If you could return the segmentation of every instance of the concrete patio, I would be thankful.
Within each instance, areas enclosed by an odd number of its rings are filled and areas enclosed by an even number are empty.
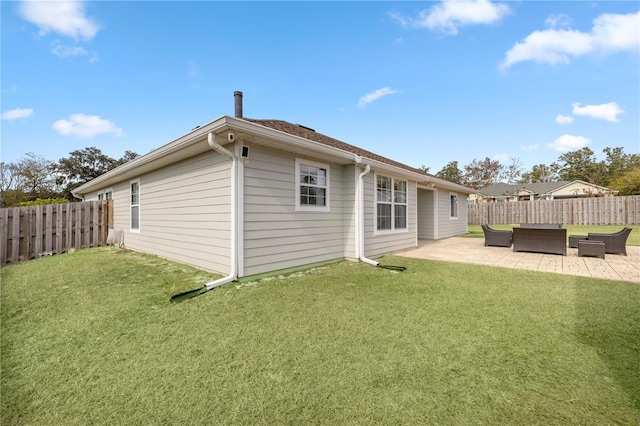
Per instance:
[[[413,258],[480,264],[537,271],[558,273],[568,275],[583,276],[640,283],[640,247],[627,245],[627,256],[614,254],[606,254],[605,259],[593,257],[578,257],[578,248],[567,248],[567,256],[524,252],[514,252],[512,248],[498,247],[484,247],[484,238],[453,237],[441,240],[420,240],[417,248],[401,252],[395,255]]]

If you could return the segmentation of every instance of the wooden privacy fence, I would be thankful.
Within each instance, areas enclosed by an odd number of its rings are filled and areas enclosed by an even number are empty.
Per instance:
[[[60,254],[68,251],[73,248],[78,249],[105,245],[108,234],[108,229],[113,227],[113,200],[82,202],[64,204],[6,208],[0,209],[0,228],[2,232],[0,243],[0,266],[46,255]]]
[[[625,197],[599,197],[556,200],[520,201],[514,202],[469,204],[468,209],[468,216],[469,224],[506,224],[529,223],[554,223],[588,225],[640,225],[640,196],[627,196]]]

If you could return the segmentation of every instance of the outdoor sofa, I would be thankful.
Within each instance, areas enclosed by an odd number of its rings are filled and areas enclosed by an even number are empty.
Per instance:
[[[596,233],[587,233],[587,241],[600,241],[605,243],[605,253],[610,254],[622,254],[627,255],[626,248],[626,241],[632,229],[628,227],[624,227],[620,232],[610,234]]]
[[[483,230],[485,238],[484,246],[488,246],[511,247],[512,241],[512,231],[502,230],[497,230],[490,228],[487,224],[482,224],[481,226]]]
[[[556,228],[552,229],[540,228],[521,228],[513,228],[513,235],[512,239],[514,252],[526,251],[527,252],[536,252],[541,253],[567,255],[567,230],[563,228],[560,229]]]

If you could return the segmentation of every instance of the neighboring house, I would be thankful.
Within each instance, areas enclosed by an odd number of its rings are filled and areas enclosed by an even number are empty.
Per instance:
[[[384,254],[417,246],[418,239],[438,239],[465,234],[467,230],[467,211],[466,198],[473,190],[435,177],[419,170],[323,135],[303,126],[277,120],[256,120],[242,117],[242,92],[235,92],[235,117],[223,116],[76,188],[75,195],[88,201],[111,197],[114,201],[114,227],[125,231],[124,243],[129,248],[154,254],[225,274],[232,278],[249,276],[341,259],[359,259],[372,263],[371,259]]]
[[[499,183],[483,188],[479,189],[476,193],[469,196],[469,200],[473,203],[486,202],[503,202],[529,200],[546,200],[589,197],[614,196],[617,191],[604,187],[578,180],[572,181],[547,182],[527,184],[518,184],[512,185],[503,183]]]

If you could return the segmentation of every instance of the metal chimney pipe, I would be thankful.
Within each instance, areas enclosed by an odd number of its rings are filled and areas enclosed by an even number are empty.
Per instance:
[[[238,118],[242,118],[243,116],[243,93],[240,91],[234,91],[235,105],[235,117]]]

